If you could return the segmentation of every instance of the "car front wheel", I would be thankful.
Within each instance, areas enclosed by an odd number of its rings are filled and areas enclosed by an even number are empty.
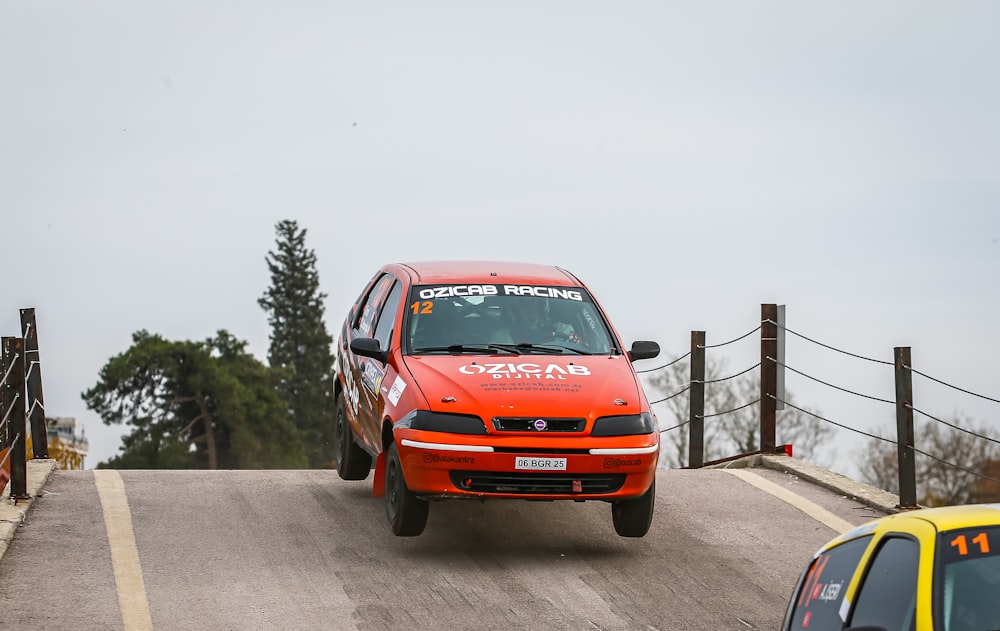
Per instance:
[[[355,443],[346,415],[344,404],[343,395],[339,394],[336,401],[336,410],[334,434],[334,448],[337,470],[340,477],[345,480],[363,480],[367,477],[371,469],[372,458],[367,452]]]
[[[649,530],[653,517],[655,498],[655,479],[645,494],[636,499],[619,501],[612,503],[612,516],[615,529],[618,535],[625,537],[643,537]]]
[[[420,535],[425,528],[429,512],[429,503],[419,498],[410,491],[406,485],[397,448],[395,443],[391,443],[387,451],[385,470],[385,505],[387,518],[394,534],[398,536],[413,536]]]

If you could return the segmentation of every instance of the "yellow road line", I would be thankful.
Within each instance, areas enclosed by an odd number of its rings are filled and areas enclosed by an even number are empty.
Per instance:
[[[102,507],[111,554],[119,603],[125,631],[151,631],[152,623],[131,518],[123,481],[119,473],[114,470],[100,469],[93,472]]]
[[[770,481],[759,475],[744,469],[722,469],[729,473],[793,506],[809,516],[839,533],[843,533],[853,529],[854,525],[811,501],[794,493],[783,487]]]

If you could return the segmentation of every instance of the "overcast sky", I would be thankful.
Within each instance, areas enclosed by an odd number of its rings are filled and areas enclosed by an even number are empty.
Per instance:
[[[761,303],[786,303],[788,328],[837,348],[891,362],[893,346],[911,346],[915,368],[966,389],[999,399],[1000,317],[1000,2],[598,2],[588,1],[474,2],[248,1],[94,2],[1,0],[0,5],[0,207],[4,288],[0,294],[0,333],[19,335],[18,308],[37,309],[46,413],[83,420],[91,445],[88,468],[116,453],[122,428],[104,426],[80,399],[108,358],[129,348],[132,333],[142,328],[174,340],[201,340],[227,328],[265,362],[270,328],[257,302],[270,280],[265,261],[280,219],[297,219],[316,253],[329,330],[336,336],[345,310],[380,264],[389,260],[488,258],[537,261],[567,267],[590,285],[626,339],[655,339],[667,358],[687,352],[691,330],[706,330],[709,345],[738,337],[759,325]],[[790,366],[853,391],[892,399],[892,370],[790,339],[786,361]],[[787,383],[799,402],[838,422],[869,431],[894,424],[893,407],[867,403],[791,374]],[[967,414],[980,423],[1000,421],[1000,405],[915,380],[916,406],[936,415]],[[737,372],[755,363],[760,344],[754,337],[710,352]],[[838,430],[832,467],[844,471],[865,439]]]

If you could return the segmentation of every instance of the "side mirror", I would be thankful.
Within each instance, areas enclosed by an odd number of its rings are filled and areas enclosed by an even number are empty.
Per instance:
[[[651,341],[634,341],[628,353],[629,358],[631,362],[643,359],[648,359],[657,357],[660,352],[660,348],[657,342]]]
[[[350,350],[357,355],[373,358],[384,364],[388,358],[388,351],[381,349],[378,341],[372,338],[359,337],[350,341]]]

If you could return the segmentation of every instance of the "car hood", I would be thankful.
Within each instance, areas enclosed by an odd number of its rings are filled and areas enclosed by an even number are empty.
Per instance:
[[[603,416],[633,414],[643,411],[644,400],[627,358],[621,355],[579,356],[449,356],[407,356],[406,365],[433,411],[474,414],[486,419],[496,416],[536,416],[578,418],[597,418]]]

